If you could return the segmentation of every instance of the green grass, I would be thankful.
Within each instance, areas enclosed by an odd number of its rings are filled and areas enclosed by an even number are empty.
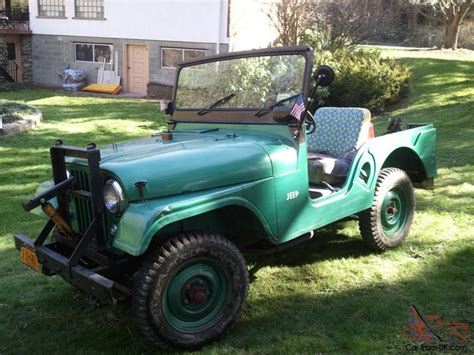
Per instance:
[[[414,224],[408,240],[401,247],[383,254],[370,253],[361,241],[354,222],[341,223],[321,231],[317,236],[322,242],[309,242],[280,255],[259,260],[256,278],[251,284],[248,302],[241,318],[223,340],[202,349],[202,353],[284,353],[351,352],[368,353],[403,352],[408,341],[401,336],[410,316],[410,305],[414,303],[423,314],[437,314],[447,321],[467,322],[473,327],[474,317],[474,62],[465,61],[413,58],[404,60],[414,71],[412,97],[389,115],[411,122],[434,122],[438,130],[438,154],[439,172],[435,191],[417,190],[417,211]],[[56,277],[48,278],[33,272],[20,264],[12,242],[11,232],[18,230],[30,235],[37,233],[43,222],[22,211],[20,202],[30,198],[39,183],[51,175],[47,148],[55,139],[61,138],[70,144],[83,145],[93,140],[101,144],[150,134],[162,126],[163,118],[158,112],[158,103],[148,101],[78,97],[50,90],[34,90],[1,94],[1,98],[25,101],[43,110],[44,120],[40,129],[0,140],[0,285],[0,353],[44,353],[48,352],[109,353],[153,353],[153,348],[141,337],[133,320],[129,304],[96,307],[80,292]],[[376,119],[378,131],[386,124],[386,117]],[[474,351],[474,333],[470,330],[469,351]]]

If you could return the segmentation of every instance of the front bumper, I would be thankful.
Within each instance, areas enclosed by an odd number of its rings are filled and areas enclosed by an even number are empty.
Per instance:
[[[128,293],[125,287],[98,273],[100,272],[104,273],[105,268],[98,267],[95,269],[89,269],[80,264],[69,266],[68,261],[69,259],[58,251],[59,246],[56,242],[46,245],[35,245],[34,241],[28,237],[20,233],[15,233],[14,238],[16,247],[19,251],[24,246],[36,252],[41,267],[41,271],[46,275],[59,275],[66,281],[71,284],[94,296],[100,302],[106,304],[114,304]]]
[[[106,246],[106,240],[102,226],[104,221],[102,180],[100,170],[100,150],[92,143],[85,148],[75,147],[64,145],[62,141],[58,141],[50,149],[52,162],[54,185],[39,194],[29,201],[22,204],[26,212],[40,206],[48,214],[48,221],[34,241],[21,233],[14,234],[16,248],[21,251],[21,257],[23,262],[48,276],[59,275],[66,281],[92,295],[101,303],[114,303],[131,295],[131,288],[130,279],[137,267],[137,259],[126,255],[112,253]],[[66,157],[73,157],[87,160],[87,171],[81,175],[68,177],[66,169]],[[82,224],[79,232],[75,232],[71,225],[70,202],[72,198],[80,200],[84,208],[79,214],[82,218]],[[46,201],[57,198],[57,210]],[[54,242],[47,244],[44,243],[52,234]],[[128,288],[122,284],[127,282]],[[29,250],[22,250],[23,246]]]

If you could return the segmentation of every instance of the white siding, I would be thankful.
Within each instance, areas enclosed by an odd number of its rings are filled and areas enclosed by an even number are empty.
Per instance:
[[[40,34],[119,38],[160,40],[190,42],[228,43],[227,32],[227,0],[136,0],[132,1],[120,0],[104,0],[104,10],[105,20],[91,20],[75,19],[74,0],[65,0],[66,14],[67,19],[38,18],[38,0],[29,0],[30,24],[33,34]]]

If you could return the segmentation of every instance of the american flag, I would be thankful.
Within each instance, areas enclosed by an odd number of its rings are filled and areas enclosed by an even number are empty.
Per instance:
[[[164,100],[160,100],[160,109],[161,111],[165,111],[167,107],[166,102]]]
[[[302,95],[298,95],[296,98],[295,104],[294,104],[290,113],[290,115],[294,117],[299,121],[301,118],[302,113],[304,112],[305,108],[303,100]]]

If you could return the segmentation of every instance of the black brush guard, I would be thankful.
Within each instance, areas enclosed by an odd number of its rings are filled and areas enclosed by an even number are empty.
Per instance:
[[[58,214],[71,226],[71,218],[69,210],[69,202],[71,197],[90,200],[92,208],[92,221],[83,234],[79,234],[70,249],[65,249],[63,244],[57,241],[44,245],[46,240],[54,228],[55,224],[50,218],[34,241],[21,233],[14,234],[16,248],[20,251],[23,246],[35,251],[39,262],[42,266],[42,272],[47,275],[59,275],[68,282],[94,296],[102,303],[113,303],[131,294],[130,290],[110,278],[120,277],[129,267],[130,261],[127,257],[112,258],[100,253],[105,244],[105,237],[101,228],[104,211],[103,190],[99,166],[101,158],[100,151],[92,142],[85,148],[64,145],[59,139],[50,149],[54,186],[23,205],[24,210],[29,211],[56,196],[58,203]],[[90,191],[81,190],[76,188],[76,178],[67,176],[65,157],[83,158],[87,160]],[[89,268],[79,263],[84,256],[93,262],[94,268]],[[100,251],[94,252],[88,248],[92,243],[96,243],[93,249]],[[64,242],[72,243],[65,238]]]

